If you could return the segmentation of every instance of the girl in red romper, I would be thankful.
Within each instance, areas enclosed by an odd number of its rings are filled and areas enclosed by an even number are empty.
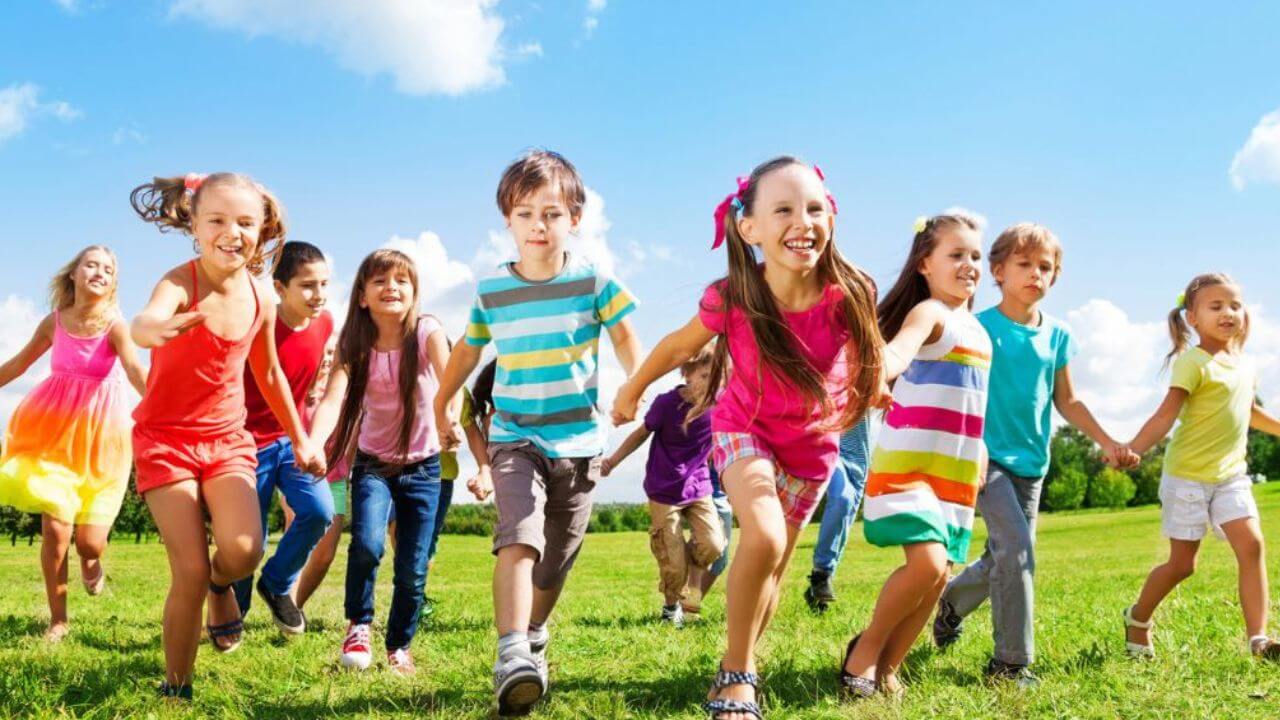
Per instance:
[[[278,360],[271,330],[275,324],[275,303],[263,302],[255,276],[273,263],[285,232],[280,205],[265,189],[238,173],[158,179],[134,189],[130,200],[140,216],[164,230],[177,229],[192,235],[198,257],[169,271],[156,286],[146,307],[133,321],[130,333],[139,346],[152,349],[151,367],[143,400],[134,413],[133,440],[137,487],[153,515],[168,554],[172,581],[165,606],[163,631],[166,677],[159,690],[163,696],[188,699],[200,631],[200,612],[208,594],[208,635],[215,649],[224,653],[238,647],[242,623],[230,584],[252,573],[260,558],[263,544],[255,481],[256,445],[245,428],[244,371],[247,362],[269,405],[294,443],[298,466],[323,472],[323,458],[304,432]],[[204,529],[207,512],[216,550],[210,557]]]

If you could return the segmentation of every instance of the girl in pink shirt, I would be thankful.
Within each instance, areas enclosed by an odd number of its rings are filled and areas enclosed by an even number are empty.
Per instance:
[[[363,670],[371,663],[370,625],[373,619],[375,577],[384,551],[388,520],[394,518],[396,532],[393,593],[385,640],[388,668],[405,676],[416,670],[409,649],[415,634],[424,597],[429,543],[441,492],[439,454],[441,447],[432,406],[448,354],[444,330],[434,317],[418,314],[419,279],[411,258],[395,250],[378,250],[366,257],[356,275],[348,311],[325,392],[313,418],[312,436],[329,437],[328,460],[335,467],[353,444],[356,451],[350,478],[351,534],[346,580],[345,611],[350,624],[340,653],[343,666]]]
[[[799,534],[815,510],[837,458],[839,431],[855,424],[880,391],[880,338],[875,319],[874,288],[869,278],[840,255],[833,242],[835,206],[819,170],[791,157],[779,157],[758,166],[716,210],[716,247],[727,240],[730,272],[706,290],[697,315],[687,325],[664,338],[618,394],[612,414],[617,425],[634,419],[642,391],[719,335],[710,384],[691,412],[694,417],[712,405],[713,458],[741,527],[740,547],[729,570],[727,597],[728,646],[704,708],[717,720],[760,718],[754,650],[776,607],[780,582]]]

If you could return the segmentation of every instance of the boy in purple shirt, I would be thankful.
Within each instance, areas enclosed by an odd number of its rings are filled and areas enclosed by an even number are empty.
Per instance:
[[[603,460],[602,473],[605,477],[652,435],[643,487],[648,498],[651,518],[650,545],[659,567],[660,589],[664,596],[662,619],[678,627],[683,624],[683,607],[693,612],[700,606],[701,590],[699,584],[688,582],[690,568],[708,569],[719,557],[727,544],[721,522],[711,497],[712,487],[707,461],[712,445],[709,413],[687,421],[692,399],[701,395],[710,377],[712,346],[708,345],[680,368],[685,384],[655,397],[642,425],[629,435],[612,455]],[[681,524],[682,517],[690,526],[690,537],[686,541]]]

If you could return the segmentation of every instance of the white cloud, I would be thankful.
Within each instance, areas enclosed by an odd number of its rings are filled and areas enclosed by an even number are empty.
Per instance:
[[[345,68],[367,75],[391,74],[399,91],[416,95],[441,93],[453,96],[503,84],[503,52],[500,42],[505,23],[495,10],[497,0],[367,0],[359,3],[346,0],[174,0],[170,11],[176,16],[193,18],[219,28],[240,30],[250,36],[268,35],[323,48]]]
[[[536,42],[528,42],[520,45],[516,47],[515,52],[516,56],[521,58],[536,57],[542,57],[544,53],[543,49],[540,43]]]
[[[586,37],[590,37],[599,26],[599,16],[605,9],[607,5],[607,0],[587,0],[586,7],[586,16],[583,21],[583,29]]]
[[[1108,300],[1093,299],[1066,315],[1080,351],[1071,364],[1072,377],[1078,393],[1109,433],[1121,441],[1131,438],[1154,411],[1165,394],[1169,377],[1162,369],[1165,356],[1172,347],[1164,321],[1137,322]],[[1252,327],[1245,351],[1257,364],[1259,371],[1259,393],[1267,407],[1280,409],[1280,324],[1268,316],[1262,307],[1253,305],[1250,309]]]
[[[438,234],[428,231],[420,233],[415,240],[394,235],[383,247],[398,250],[410,256],[417,266],[421,291],[422,301],[428,303],[443,296],[450,290],[464,283],[472,283],[475,277],[471,269],[467,264],[448,258],[448,254]]]
[[[1229,170],[1232,185],[1240,191],[1250,182],[1256,183],[1260,182],[1280,184],[1280,109],[1264,116],[1252,130],[1248,139],[1240,150],[1235,154]]]
[[[576,238],[572,239],[569,246],[572,251],[589,260],[606,274],[616,276],[617,258],[609,246],[607,235],[611,227],[611,223],[605,214],[605,201],[599,193],[588,187],[586,191],[586,202]]]
[[[140,145],[144,144],[148,141],[148,137],[136,128],[136,126],[131,125],[127,127],[120,127],[113,133],[112,140],[113,145],[121,145],[127,142],[135,143]]]
[[[607,5],[607,0],[587,0],[587,7],[589,12],[599,12],[604,10]]]
[[[75,13],[79,11],[78,0],[54,0],[55,4],[59,6],[63,10],[70,13]]]
[[[30,339],[45,313],[30,299],[11,294],[0,303],[0,359],[6,360],[14,356]],[[14,410],[25,395],[48,375],[48,353],[22,376],[0,390],[0,427],[6,426]]]
[[[12,84],[0,90],[0,143],[19,135],[24,131],[33,119],[42,115],[51,115],[64,122],[75,120],[83,115],[80,111],[64,101],[40,102],[40,88],[33,83]]]

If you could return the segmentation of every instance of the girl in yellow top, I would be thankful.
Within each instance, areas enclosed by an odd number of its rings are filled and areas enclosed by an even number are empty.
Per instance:
[[[1167,434],[1176,419],[1180,420],[1166,451],[1160,490],[1163,532],[1170,540],[1170,559],[1152,569],[1135,604],[1124,612],[1127,652],[1135,657],[1154,657],[1151,639],[1152,615],[1165,596],[1193,573],[1200,543],[1209,525],[1229,542],[1238,562],[1240,597],[1251,654],[1270,660],[1280,660],[1280,643],[1267,637],[1268,585],[1264,560],[1264,544],[1246,465],[1246,437],[1250,427],[1280,436],[1280,420],[1265,412],[1255,401],[1256,367],[1241,351],[1248,333],[1248,316],[1238,284],[1225,275],[1214,273],[1194,277],[1168,318],[1174,348],[1167,358],[1173,360],[1170,388],[1163,402],[1129,445],[1141,454]],[[1191,329],[1199,337],[1198,345],[1188,348]]]

